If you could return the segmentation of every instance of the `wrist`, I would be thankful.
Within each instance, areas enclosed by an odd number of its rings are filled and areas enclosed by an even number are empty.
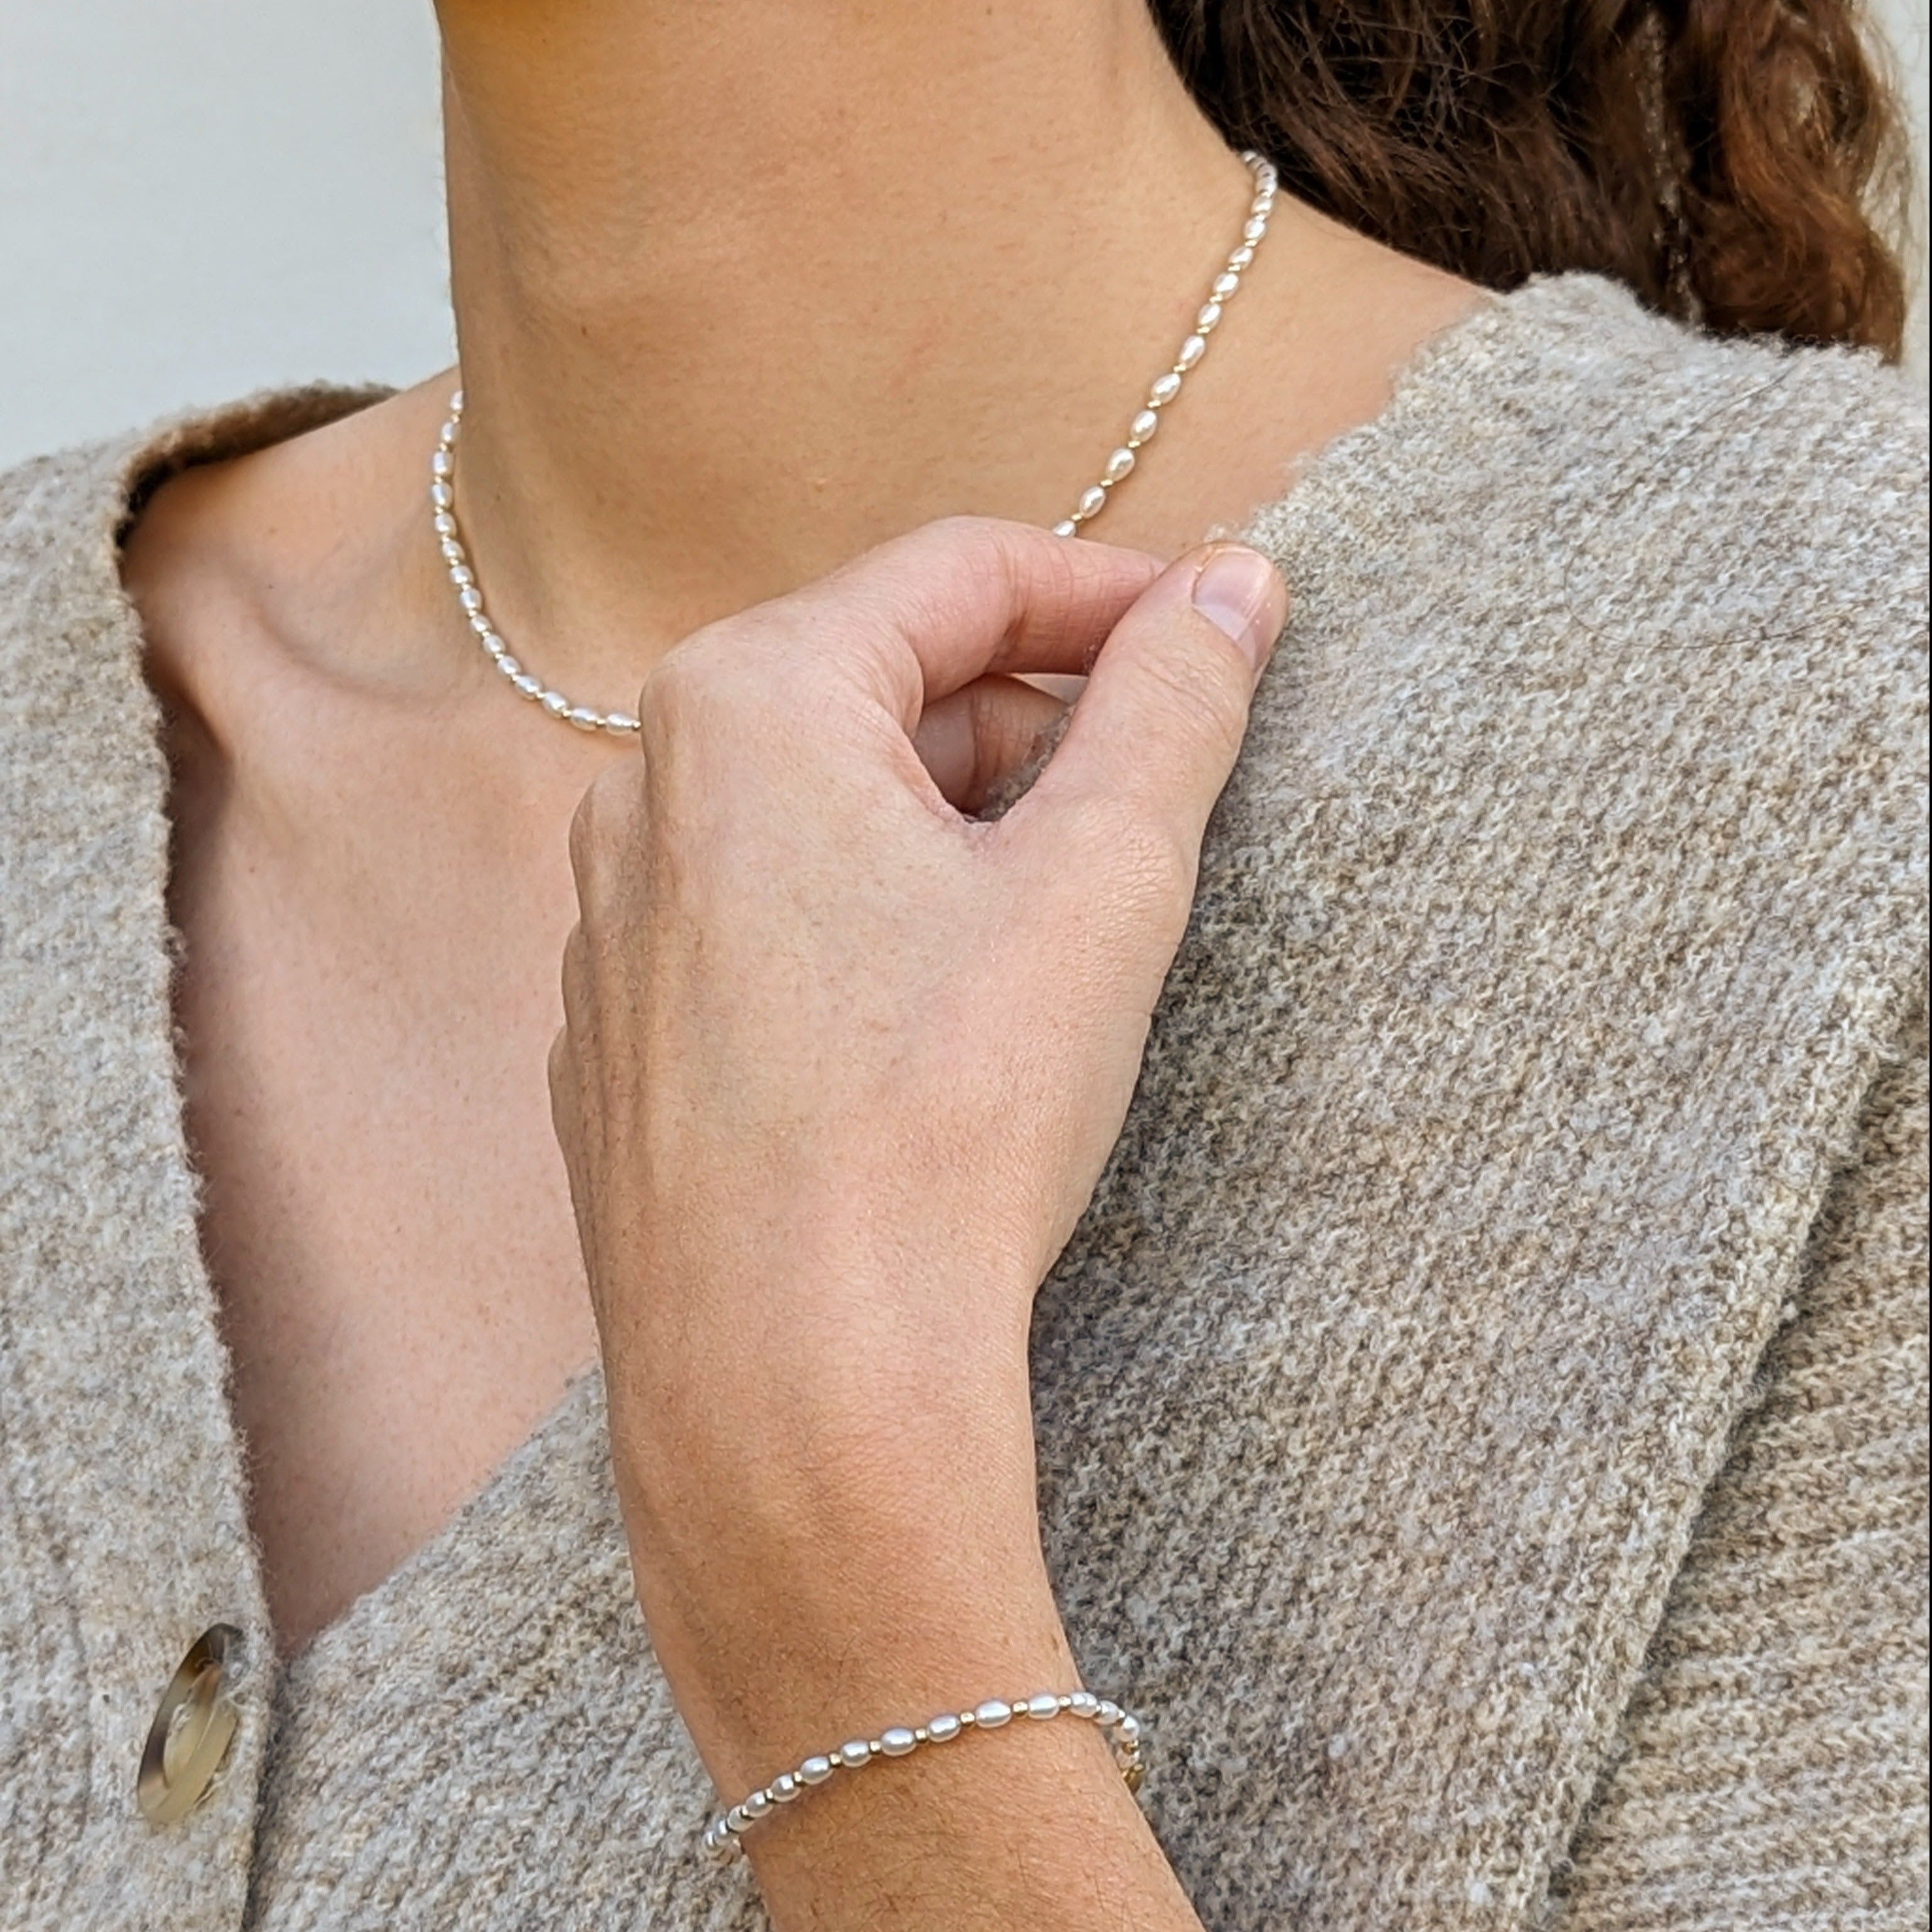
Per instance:
[[[807,1754],[994,1698],[1078,1688],[1078,1678],[1039,1552],[1036,1533],[1024,1547],[950,1539],[943,1534],[851,1544],[815,1562],[795,1549],[784,1562],[752,1566],[734,1561],[675,1570],[633,1551],[639,1598],[656,1653],[693,1738],[722,1793],[742,1795]]]
[[[1132,1795],[1138,1746],[1118,1748],[1116,1732],[1072,1718],[1040,1722],[1018,1714],[1004,1723],[964,1730],[950,1740],[896,1756],[868,1757],[863,1768],[834,1773],[786,1802],[773,1792],[722,1828],[751,1858],[775,1927],[816,1925],[831,1900],[852,1924],[1006,1928],[1021,1924],[1090,1931],[1122,1925],[1201,1930]]]

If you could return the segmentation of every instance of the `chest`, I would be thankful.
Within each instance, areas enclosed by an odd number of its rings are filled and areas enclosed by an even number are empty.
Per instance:
[[[191,770],[181,780],[172,908],[184,944],[176,1010],[183,1042],[188,1135],[204,1184],[202,1236],[233,1366],[232,1400],[254,1478],[250,1510],[280,1643],[296,1646],[409,1556],[527,1434],[596,1350],[562,1167],[550,1124],[545,1055],[560,1018],[556,964],[574,909],[560,802],[529,801],[527,818],[442,808],[433,778],[360,770],[327,811],[240,782],[201,796]]]

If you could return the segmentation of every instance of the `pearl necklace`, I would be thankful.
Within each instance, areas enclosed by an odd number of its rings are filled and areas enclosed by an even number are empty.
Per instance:
[[[1097,480],[1084,490],[1071,513],[1052,526],[1055,535],[1070,538],[1103,511],[1112,493],[1138,466],[1139,453],[1157,432],[1161,414],[1180,394],[1184,378],[1198,363],[1267,230],[1278,185],[1276,171],[1266,158],[1250,151],[1241,156],[1254,176],[1255,188],[1240,241],[1216,276],[1171,366],[1154,381],[1122,443],[1111,453]],[[490,661],[518,692],[553,716],[579,729],[626,736],[640,729],[635,715],[578,705],[533,674],[511,652],[488,616],[456,518],[454,490],[454,448],[464,409],[464,392],[454,392],[431,461],[430,496],[435,533],[464,616]]]

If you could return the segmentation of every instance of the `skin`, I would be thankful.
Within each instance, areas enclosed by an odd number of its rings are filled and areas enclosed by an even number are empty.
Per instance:
[[[729,1796],[836,1736],[1075,1678],[1039,1554],[1024,1368],[1027,1311],[1119,1130],[1151,1004],[1184,922],[1202,824],[1236,752],[1252,674],[1226,628],[1272,634],[1283,593],[1265,574],[1238,598],[1199,535],[1280,493],[1294,459],[1380,409],[1394,368],[1479,296],[1283,200],[1254,270],[1144,465],[1082,544],[976,520],[889,539],[961,510],[1037,525],[1064,512],[1178,339],[1245,207],[1246,173],[1196,111],[1129,0],[999,0],[980,8],[747,0],[706,8],[606,0],[445,0],[454,285],[466,392],[458,506],[496,617],[514,648],[584,702],[640,705],[646,751],[568,733],[518,700],[475,652],[440,572],[422,492],[448,375],[328,428],[171,482],[131,532],[124,566],[170,722],[188,1106],[274,1623],[292,1652],[423,1544],[601,1354],[640,1604],[694,1739]],[[1192,1927],[1196,1922],[1094,1736],[1062,1724],[1024,1729],[815,1794],[749,1841],[778,1926]],[[1041,782],[997,824],[964,818],[1058,705],[1013,674],[1079,673],[1095,676]]]

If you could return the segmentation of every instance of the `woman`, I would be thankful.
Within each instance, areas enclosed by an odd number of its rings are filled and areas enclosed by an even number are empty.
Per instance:
[[[1844,10],[1423,0],[1355,14],[1274,0],[1037,0],[976,8],[441,0],[462,388],[278,394],[19,471],[0,488],[6,739],[4,1884],[8,1927],[678,1928],[1904,1927],[1922,1914],[1922,1270],[1925,1238],[1923,416],[1897,376],[1898,272],[1862,210],[1888,113]]]

